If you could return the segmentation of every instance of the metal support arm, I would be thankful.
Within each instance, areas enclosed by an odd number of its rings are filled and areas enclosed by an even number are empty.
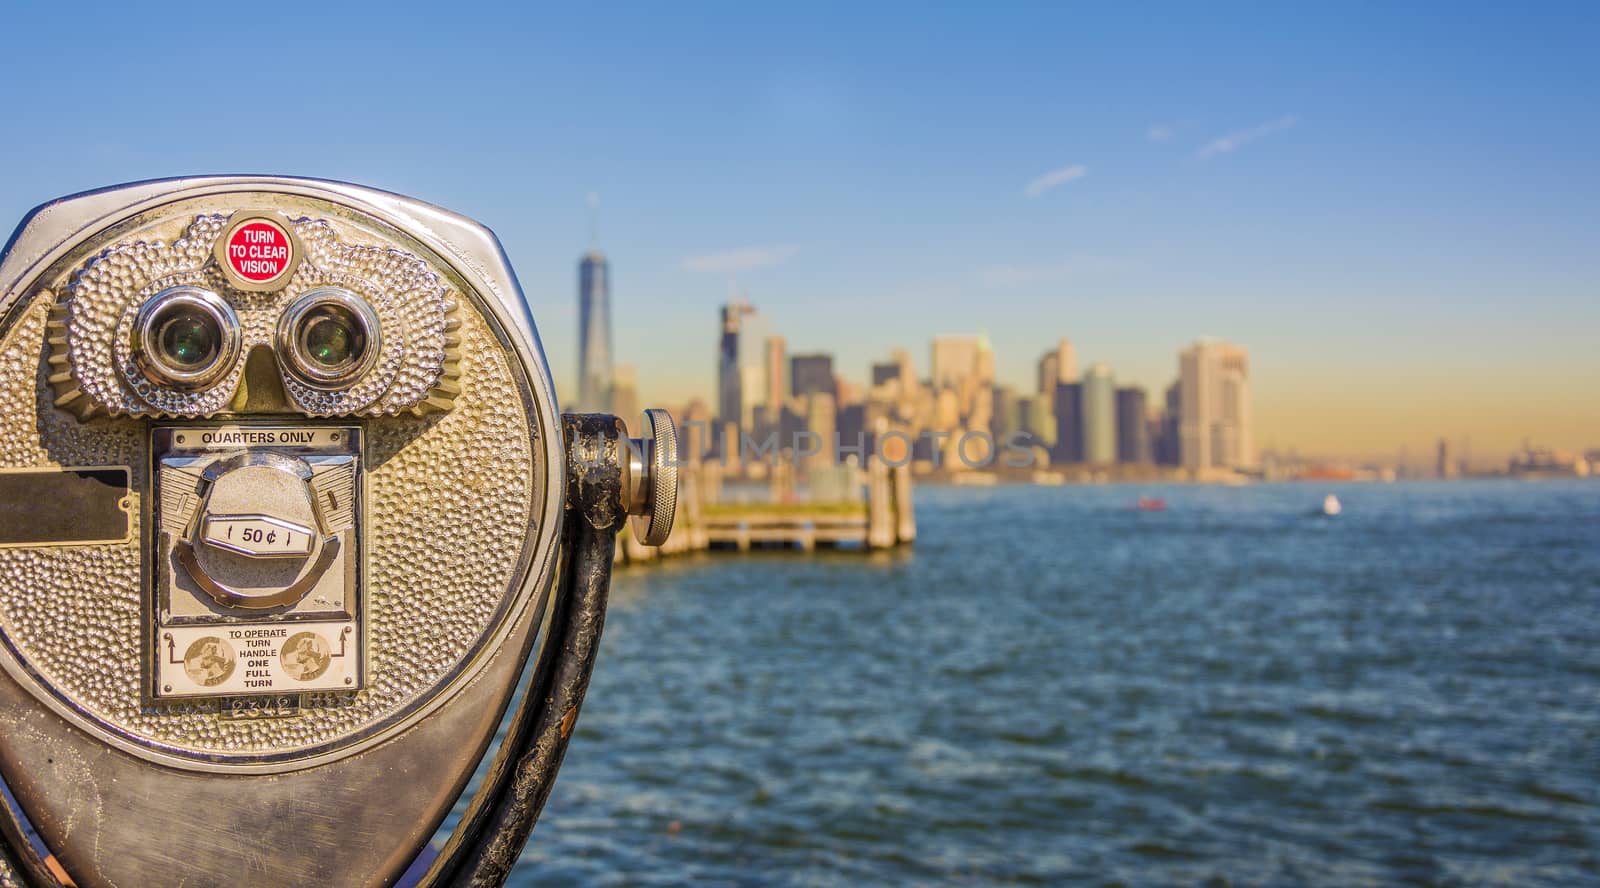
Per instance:
[[[628,516],[624,498],[622,439],[627,435],[619,419],[608,415],[568,414],[562,418],[568,453],[568,485],[563,547],[565,556],[546,640],[536,671],[483,788],[424,883],[433,886],[497,886],[507,879],[550,793],[569,743],[596,659],[608,596],[617,534]]]

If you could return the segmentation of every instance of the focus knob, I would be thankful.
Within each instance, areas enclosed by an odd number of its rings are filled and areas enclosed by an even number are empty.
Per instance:
[[[674,424],[666,410],[648,408],[644,413],[644,427],[641,437],[631,438],[627,456],[628,479],[625,487],[632,531],[642,545],[659,546],[666,542],[671,531],[676,509],[679,475],[678,441]]]

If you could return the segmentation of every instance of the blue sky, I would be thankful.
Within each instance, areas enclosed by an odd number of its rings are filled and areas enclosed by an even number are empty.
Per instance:
[[[617,352],[640,369],[646,399],[670,403],[711,390],[718,306],[735,280],[796,350],[831,350],[852,379],[895,346],[910,347],[924,373],[932,334],[987,331],[1002,379],[1027,384],[1034,360],[1060,335],[1073,339],[1082,361],[1106,360],[1122,380],[1160,388],[1175,375],[1177,349],[1200,335],[1219,335],[1251,348],[1259,441],[1313,452],[1422,453],[1437,436],[1471,437],[1477,452],[1504,450],[1526,435],[1557,446],[1599,446],[1600,180],[1600,14],[1591,5],[1545,6],[1533,13],[1466,5],[1183,5],[1124,12],[1109,6],[671,5],[578,8],[349,6],[328,3],[292,18],[290,4],[51,6],[9,10],[1,41],[0,217],[16,219],[41,200],[118,181],[199,172],[278,172],[346,179],[414,195],[481,219],[502,237],[522,280],[562,387],[573,378],[576,261],[588,241],[588,194],[600,195],[600,243],[613,260]]]

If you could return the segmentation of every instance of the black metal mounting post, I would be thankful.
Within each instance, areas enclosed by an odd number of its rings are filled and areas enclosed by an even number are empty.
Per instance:
[[[547,800],[566,751],[596,660],[608,598],[617,534],[626,520],[622,463],[625,429],[618,417],[601,414],[565,414],[562,421],[567,453],[567,483],[563,538],[563,562],[546,640],[535,673],[480,793],[424,882],[428,886],[500,886],[508,878]]]

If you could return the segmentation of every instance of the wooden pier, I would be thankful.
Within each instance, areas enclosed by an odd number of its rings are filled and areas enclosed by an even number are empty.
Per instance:
[[[718,465],[692,463],[683,470],[673,531],[661,547],[644,547],[626,529],[620,536],[617,552],[618,562],[639,563],[670,555],[707,551],[745,552],[765,548],[794,549],[807,552],[823,549],[866,551],[888,549],[913,543],[916,534],[910,466],[888,466],[880,460],[870,460],[861,483],[849,487],[864,490],[864,497],[852,500],[823,502],[777,500],[761,503],[721,503],[721,473]],[[773,493],[784,489],[782,478],[774,479]]]
[[[732,548],[742,552],[757,547],[794,547],[808,552],[819,547],[857,547],[867,545],[871,530],[868,511],[864,504],[818,504],[800,503],[789,509],[763,505],[720,507],[702,517],[709,548]]]

